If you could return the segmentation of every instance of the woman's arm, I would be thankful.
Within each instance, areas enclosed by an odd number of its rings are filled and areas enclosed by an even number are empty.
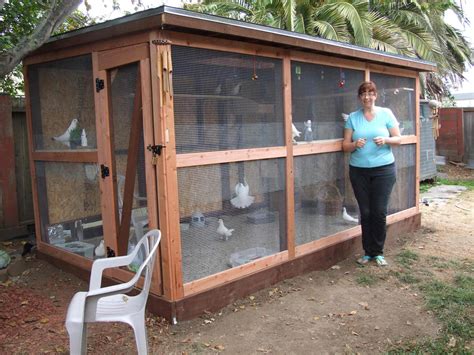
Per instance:
[[[365,139],[361,138],[356,141],[352,141],[353,130],[345,127],[344,132],[344,139],[342,145],[343,151],[346,152],[352,152],[356,150],[357,148],[361,148],[365,145],[366,141]]]
[[[381,146],[385,144],[392,145],[400,145],[401,143],[401,134],[398,125],[394,127],[389,129],[390,137],[378,137],[374,138],[374,142],[377,146]]]

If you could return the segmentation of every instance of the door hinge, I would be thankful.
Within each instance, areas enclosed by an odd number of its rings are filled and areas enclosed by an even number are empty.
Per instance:
[[[104,179],[110,175],[109,167],[108,167],[103,164],[101,164],[100,167],[101,171],[101,175],[102,179]]]
[[[161,155],[161,152],[164,147],[165,149],[165,146],[160,144],[158,145],[149,145],[147,146],[147,150],[151,151],[153,154],[154,155]]]
[[[109,247],[107,247],[107,256],[108,258],[113,257],[117,256],[116,255],[115,251]]]
[[[97,78],[96,79],[96,92],[100,92],[105,87],[104,80]]]

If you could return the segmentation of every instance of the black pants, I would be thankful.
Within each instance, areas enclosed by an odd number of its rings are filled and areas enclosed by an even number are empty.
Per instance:
[[[391,192],[396,181],[396,175],[395,164],[394,163],[384,166],[372,168],[361,168],[350,166],[349,174],[354,193],[359,206],[362,231],[362,243],[365,254],[371,257],[383,254],[384,245],[386,237],[386,218],[388,210],[388,204]]]

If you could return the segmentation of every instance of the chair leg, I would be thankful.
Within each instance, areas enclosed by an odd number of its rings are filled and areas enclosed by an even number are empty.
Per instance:
[[[87,353],[87,323],[67,323],[66,327],[69,334],[70,346],[70,355],[83,355]]]
[[[138,314],[133,317],[131,323],[130,323],[134,331],[137,349],[139,355],[144,355],[148,354],[147,338],[145,322],[144,314]]]

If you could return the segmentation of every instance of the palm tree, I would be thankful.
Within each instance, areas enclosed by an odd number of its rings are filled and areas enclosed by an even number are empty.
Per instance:
[[[271,26],[292,31],[304,33],[332,40],[359,45],[379,50],[423,59],[435,62],[438,66],[438,73],[431,73],[421,76],[422,84],[430,95],[436,97],[449,93],[447,83],[459,83],[463,78],[462,74],[468,64],[473,64],[472,51],[469,44],[459,31],[443,21],[445,11],[452,10],[463,22],[467,21],[460,7],[450,0],[431,1],[427,0],[223,0],[206,0],[200,4],[187,6],[188,9]]]

